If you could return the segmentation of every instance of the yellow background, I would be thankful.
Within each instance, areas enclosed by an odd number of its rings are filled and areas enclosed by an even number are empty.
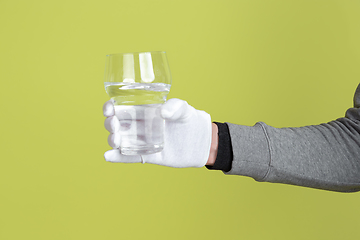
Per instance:
[[[274,127],[300,126],[325,122],[344,116],[346,109],[352,106],[352,98],[360,77],[360,2],[353,0],[299,0],[295,1],[267,0],[127,0],[106,0],[100,1],[70,0],[52,1],[40,0],[22,1],[0,0],[1,151],[0,180],[0,239],[248,239],[358,239],[360,235],[360,193],[344,194],[278,184],[258,183],[250,178],[225,175],[221,172],[203,169],[175,169],[147,164],[112,164],[104,161],[103,154],[108,148],[106,131],[103,126],[102,105],[108,99],[103,86],[105,55],[110,53],[167,50],[173,80],[170,96],[184,99],[198,109],[206,110],[215,121],[252,125],[261,120]]]

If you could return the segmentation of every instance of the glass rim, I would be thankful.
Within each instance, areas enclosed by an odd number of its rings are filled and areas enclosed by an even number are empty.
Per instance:
[[[165,53],[166,55],[166,51],[147,51],[143,52],[127,52],[119,53],[107,54],[106,57],[108,57],[118,55],[130,54],[134,54],[149,53],[154,53],[158,54],[161,53]]]

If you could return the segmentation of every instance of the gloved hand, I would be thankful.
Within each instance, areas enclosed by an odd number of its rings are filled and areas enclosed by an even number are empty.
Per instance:
[[[105,121],[105,127],[110,133],[108,140],[109,145],[115,149],[105,152],[104,156],[106,161],[112,162],[135,163],[148,163],[180,168],[189,167],[203,167],[207,162],[210,150],[212,133],[212,127],[210,115],[203,111],[197,110],[191,106],[185,101],[178,99],[169,99],[161,108],[161,115],[165,120],[165,125],[164,148],[161,152],[145,155],[122,155],[119,149],[121,135],[119,133],[120,125],[119,121],[115,114],[114,106],[111,100],[106,102],[103,108],[104,116],[107,117]]]

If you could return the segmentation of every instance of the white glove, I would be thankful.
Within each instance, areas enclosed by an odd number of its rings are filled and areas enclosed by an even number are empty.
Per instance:
[[[106,102],[103,108],[104,116],[106,116],[105,127],[110,133],[108,140],[109,145],[115,149],[105,152],[104,156],[106,161],[112,162],[135,163],[148,163],[180,168],[189,167],[203,167],[207,162],[210,150],[212,133],[212,127],[210,115],[203,111],[197,110],[191,106],[185,101],[178,99],[169,99],[161,108],[161,115],[165,120],[165,125],[164,148],[161,152],[145,155],[123,155],[120,151],[120,132],[119,134],[120,125],[119,121],[115,114],[114,106],[111,100]]]

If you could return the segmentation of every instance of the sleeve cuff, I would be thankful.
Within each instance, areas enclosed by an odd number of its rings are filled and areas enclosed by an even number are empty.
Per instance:
[[[232,166],[233,154],[231,141],[228,124],[224,123],[213,122],[217,125],[218,129],[218,135],[219,139],[218,146],[218,150],[216,160],[213,166],[206,166],[207,169],[212,170],[221,170],[225,172],[226,172],[230,171]]]

